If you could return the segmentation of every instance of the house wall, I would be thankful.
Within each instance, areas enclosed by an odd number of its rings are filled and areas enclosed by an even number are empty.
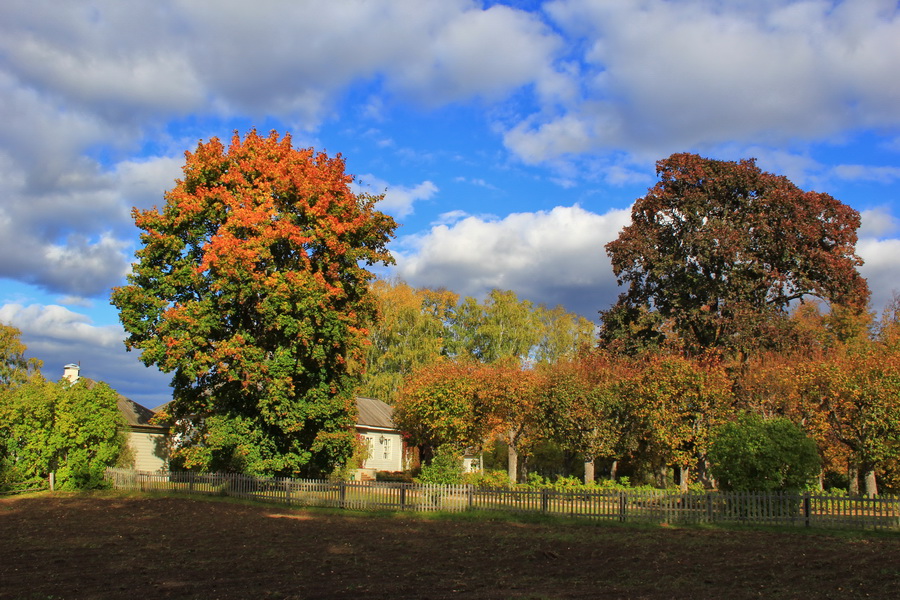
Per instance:
[[[370,450],[369,456],[364,462],[362,468],[383,471],[398,472],[403,470],[402,460],[403,448],[403,440],[401,435],[397,433],[370,431],[365,431],[359,433],[366,441]]]
[[[128,443],[134,458],[134,469],[142,471],[163,471],[167,469],[166,435],[162,433],[135,431],[129,431],[127,435]]]

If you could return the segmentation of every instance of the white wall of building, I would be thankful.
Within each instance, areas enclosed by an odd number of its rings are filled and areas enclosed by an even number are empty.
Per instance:
[[[161,433],[155,433],[136,431],[127,431],[128,444],[134,459],[134,469],[142,471],[163,471],[167,469],[166,448],[166,436]]]
[[[403,470],[402,460],[403,448],[402,436],[398,433],[382,432],[366,432],[361,434],[369,448],[369,457],[365,460],[362,468],[383,471],[398,472]]]

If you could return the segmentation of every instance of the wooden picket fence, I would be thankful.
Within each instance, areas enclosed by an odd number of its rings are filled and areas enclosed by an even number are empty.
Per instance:
[[[681,524],[723,523],[770,524],[808,527],[900,530],[900,497],[852,497],[811,494],[719,492],[697,493],[676,493],[669,491],[619,490],[557,491],[550,489],[513,489],[479,488],[469,485],[436,485],[384,482],[335,481],[253,477],[231,473],[147,472],[108,468],[106,477],[114,489],[136,491],[158,491],[191,494],[219,495],[303,507],[328,507],[358,510],[421,511],[467,511],[476,510],[530,513],[630,522]]]

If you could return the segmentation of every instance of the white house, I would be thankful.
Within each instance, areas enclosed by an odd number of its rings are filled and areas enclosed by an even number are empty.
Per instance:
[[[363,439],[368,447],[369,452],[357,474],[360,479],[374,478],[376,471],[400,472],[404,469],[405,444],[401,433],[394,425],[392,418],[393,408],[382,401],[369,398],[356,397],[358,414],[356,426],[357,435]]]
[[[167,440],[169,431],[168,427],[151,423],[154,412],[117,393],[118,399],[118,408],[127,423],[126,435],[128,446],[131,452],[136,470],[147,471],[163,471],[167,469]],[[80,377],[80,366],[76,364],[69,364],[64,367],[64,378],[73,383],[82,380],[89,388],[95,386],[96,382],[90,379]]]

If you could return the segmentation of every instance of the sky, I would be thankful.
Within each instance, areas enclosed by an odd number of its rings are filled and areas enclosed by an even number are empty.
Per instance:
[[[124,283],[139,242],[130,209],[160,206],[180,173],[185,151],[215,136],[227,142],[235,131],[290,132],[295,145],[343,155],[357,191],[386,195],[379,207],[401,223],[390,247],[397,264],[379,275],[397,277],[415,286],[445,287],[465,296],[481,297],[492,288],[509,289],[534,303],[560,304],[593,320],[616,300],[618,289],[604,248],[630,220],[630,205],[656,183],[655,162],[679,151],[725,160],[755,158],[762,169],[786,176],[803,189],[827,192],[863,215],[857,248],[872,292],[872,309],[879,312],[900,286],[900,12],[897,1],[673,0],[580,0],[481,2],[467,0],[103,1],[3,0],[0,14],[0,322],[20,328],[30,356],[42,359],[46,378],[57,379],[66,363],[81,363],[81,375],[105,382],[151,409],[171,399],[170,376],[144,366],[135,352],[126,352],[117,312],[109,304],[110,288]]]

